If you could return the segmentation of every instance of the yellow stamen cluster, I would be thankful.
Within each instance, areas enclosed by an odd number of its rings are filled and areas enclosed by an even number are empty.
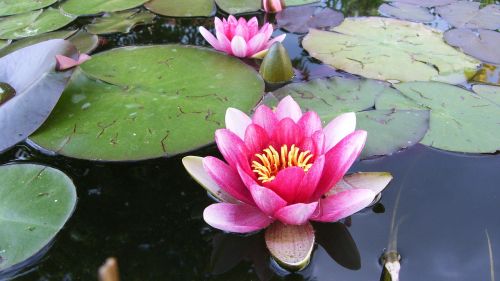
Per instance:
[[[305,151],[301,152],[299,148],[294,145],[292,145],[289,150],[287,145],[283,145],[279,153],[272,145],[265,149],[264,149],[262,154],[258,154],[254,155],[259,159],[257,161],[253,161],[252,164],[253,171],[259,176],[257,179],[264,183],[272,181],[280,170],[289,167],[299,167],[303,169],[307,172],[311,167],[313,163],[309,163],[313,156],[309,151]]]

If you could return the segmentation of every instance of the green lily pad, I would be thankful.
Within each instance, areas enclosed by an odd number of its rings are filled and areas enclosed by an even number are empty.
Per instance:
[[[37,1],[29,0],[0,0],[0,16],[5,16],[25,13],[43,8],[53,4],[58,0],[35,0]]]
[[[294,6],[305,5],[320,2],[319,0],[285,0],[286,7],[287,6]]]
[[[0,19],[0,39],[16,39],[33,36],[56,30],[67,25],[77,18],[74,16],[68,15],[63,13],[57,9],[49,8],[43,11],[41,10],[7,17],[3,19]]]
[[[70,178],[60,171],[49,167],[31,164],[20,164],[16,165],[9,165],[0,167],[0,219],[0,272],[24,261],[34,255],[49,243],[62,228],[71,215],[76,205],[76,190]]]
[[[60,7],[67,13],[80,16],[85,15],[93,15],[105,12],[116,12],[125,10],[137,7],[143,4],[149,0],[87,0],[83,1],[79,0],[66,0]]]
[[[383,95],[377,100],[376,109],[396,109],[400,110],[420,108],[429,109],[431,113],[429,130],[421,142],[426,145],[445,150],[458,152],[479,153],[494,153],[500,149],[500,132],[498,128],[500,121],[499,106],[491,101],[498,98],[499,93],[492,93],[491,99],[486,99],[459,87],[437,82],[411,82],[395,85],[395,87],[402,92],[391,95]]]
[[[63,30],[61,31],[57,31],[46,33],[39,35],[31,37],[24,38],[16,41],[5,47],[0,50],[0,57],[2,57],[17,50],[21,49],[25,47],[39,43],[45,41],[55,39],[66,39],[71,36],[75,34],[78,30]]]
[[[386,95],[398,95],[397,91],[383,83],[372,80],[356,80],[336,77],[329,79],[318,79],[303,83],[296,83],[290,84],[274,92],[275,97],[280,99],[288,95],[292,96],[305,111],[316,111],[325,124],[342,113],[349,112],[357,112],[358,120],[358,129],[368,130],[368,138],[362,157],[366,158],[378,155],[390,154],[419,142],[424,136],[428,128],[428,112],[420,109],[412,111],[371,110],[374,106],[377,98]]]
[[[436,12],[451,25],[458,28],[478,28],[494,30],[500,29],[500,5],[492,4],[480,9],[480,2],[458,1],[448,5],[436,8]]]
[[[213,142],[215,130],[224,126],[224,118],[227,107],[233,107],[248,111],[252,109],[262,96],[264,84],[256,71],[239,60],[209,49],[177,45],[163,45],[163,46],[129,47],[116,49],[98,54],[81,66],[82,73],[76,73],[50,118],[30,139],[38,145],[46,149],[71,157],[96,160],[117,161],[148,159],[185,152]]]
[[[11,40],[6,40],[0,39],[0,51],[4,48],[11,44]]]
[[[303,39],[303,46],[312,56],[332,66],[345,71],[370,78],[392,81],[424,81],[433,80],[451,82],[462,82],[466,80],[466,76],[474,73],[479,65],[479,61],[456,50],[445,43],[441,32],[425,26],[421,24],[393,19],[376,17],[369,17],[365,18],[348,18],[340,25],[328,31],[313,30]]]
[[[477,94],[483,98],[488,100],[496,104],[496,105],[500,106],[500,88],[499,86],[485,85],[474,85],[472,89]]]
[[[99,45],[99,39],[97,35],[91,34],[82,30],[77,33],[69,38],[68,40],[78,49],[79,53],[84,53],[88,54],[95,50]]]
[[[145,11],[141,11],[137,9],[137,10],[126,11],[122,12],[111,13],[104,16],[100,18],[96,18],[92,23],[86,26],[87,31],[93,34],[107,34],[120,32],[121,33],[127,33],[131,31],[135,26],[143,24],[151,24],[156,16],[149,12]]]
[[[226,12],[230,14],[235,14],[255,12],[260,10],[262,6],[262,1],[258,0],[215,0],[216,3],[219,8]]]
[[[148,9],[153,12],[164,16],[179,17],[208,17],[213,15],[215,11],[215,7],[214,0],[185,0],[181,1],[171,0],[153,0],[146,3],[145,6]]]
[[[434,17],[427,8],[404,3],[400,2],[392,2],[394,3],[387,4],[385,3],[380,6],[378,10],[380,14],[390,17],[417,22],[432,22],[434,19]]]

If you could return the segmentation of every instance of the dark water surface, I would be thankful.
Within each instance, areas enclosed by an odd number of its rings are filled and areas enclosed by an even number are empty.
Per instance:
[[[22,144],[0,156],[0,164],[15,162],[30,162],[41,163],[61,169],[75,181],[79,199],[76,212],[40,261],[24,270],[16,280],[96,280],[96,270],[108,256],[118,257],[123,280],[333,280],[356,281],[379,280],[382,268],[378,260],[388,244],[392,214],[398,194],[400,199],[396,220],[399,225],[397,245],[402,257],[401,281],[455,280],[460,281],[491,280],[491,267],[486,232],[490,236],[495,270],[500,268],[500,155],[468,155],[444,152],[419,145],[391,156],[358,162],[351,171],[389,171],[395,178],[384,193],[379,203],[348,219],[345,223],[348,228],[338,224],[334,226],[349,232],[358,249],[360,260],[356,261],[357,251],[332,244],[330,251],[335,260],[320,245],[315,249],[311,265],[304,271],[291,275],[274,268],[266,252],[261,235],[246,237],[224,234],[207,226],[202,217],[202,211],[211,201],[203,190],[185,172],[179,157],[131,163],[98,163],[44,155]],[[133,33],[107,36],[98,52],[118,46],[173,43],[204,45],[204,41],[197,31],[197,25],[212,25],[212,19],[183,19],[159,18],[154,25],[137,28]],[[284,42],[299,72],[295,80],[301,80],[336,75],[348,75],[320,65],[299,47],[300,37],[290,34]],[[348,15],[373,15],[382,1],[327,1],[328,5],[340,9]],[[188,154],[193,155],[218,155],[213,146]],[[84,18],[79,24],[89,22]]]

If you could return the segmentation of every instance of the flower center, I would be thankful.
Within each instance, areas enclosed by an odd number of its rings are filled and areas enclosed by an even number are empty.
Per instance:
[[[303,169],[307,172],[312,166],[311,160],[314,156],[308,151],[303,151],[301,152],[299,148],[294,145],[292,145],[289,150],[287,145],[283,145],[279,153],[272,145],[265,149],[264,149],[262,154],[254,154],[258,158],[254,161],[252,161],[252,170],[258,175],[258,179],[263,183],[272,181],[276,176],[279,171],[288,167],[299,167]]]

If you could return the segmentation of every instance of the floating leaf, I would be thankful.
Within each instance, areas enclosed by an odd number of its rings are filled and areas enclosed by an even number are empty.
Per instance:
[[[314,226],[317,241],[323,248],[327,252],[330,257],[343,267],[353,270],[357,270],[361,268],[361,258],[357,247],[347,228],[343,223],[336,222],[334,223],[315,223]]]
[[[459,87],[437,82],[413,82],[394,85],[402,94],[384,95],[377,100],[376,109],[391,109],[395,108],[400,110],[418,108],[429,109],[431,113],[430,127],[425,137],[421,142],[426,145],[445,150],[460,152],[479,153],[494,153],[500,149],[500,132],[498,128],[500,121],[499,106],[486,99],[472,93]],[[492,98],[497,99],[498,93],[494,93]]]
[[[4,40],[0,39],[0,51],[7,46],[10,45],[11,41],[12,40]]]
[[[8,46],[0,50],[0,57],[2,57],[17,50],[21,49],[25,47],[39,43],[45,41],[55,39],[66,39],[75,34],[78,30],[63,30],[61,31],[57,31],[46,33],[39,35],[31,37],[24,38],[19,40],[17,40]]]
[[[388,4],[383,4],[378,8],[379,13],[385,16],[406,20],[417,22],[432,22],[434,19],[434,17],[427,8],[400,2],[395,2]]]
[[[453,46],[458,47],[465,53],[483,61],[496,64],[500,64],[500,33],[498,32],[484,29],[480,29],[475,32],[469,29],[460,28],[446,31],[444,37],[447,43]]]
[[[153,0],[146,3],[145,6],[148,9],[153,12],[164,16],[179,17],[208,17],[213,15],[215,11],[215,7],[214,0],[185,0],[181,1],[175,0]]]
[[[494,103],[499,106],[500,106],[500,87],[496,86],[486,85],[474,85],[472,89],[476,93],[483,98],[488,100]]]
[[[320,2],[319,0],[285,0],[286,7],[287,6],[296,6],[310,4]]]
[[[0,0],[0,16],[6,16],[11,15],[20,14],[40,9],[48,6],[54,4],[58,0],[35,0],[37,1],[31,0]]]
[[[176,45],[129,47],[116,49],[94,55],[92,59],[80,66],[84,73],[76,73],[55,110],[44,126],[31,137],[32,141],[44,148],[71,157],[96,160],[118,161],[148,159],[185,152],[212,143],[215,130],[224,126],[224,118],[227,107],[233,107],[248,111],[260,100],[263,90],[263,82],[256,71],[237,59],[208,49]]]
[[[77,18],[75,16],[64,14],[59,9],[49,8],[43,11],[41,10],[7,17],[3,19],[0,19],[0,39],[15,39],[37,35],[56,30],[67,25]]]
[[[278,221],[277,221],[265,230],[265,239],[267,247],[275,260],[283,267],[290,270],[300,270],[307,266],[310,260],[315,241],[314,230],[311,224],[307,223],[299,226],[295,225],[286,225]]]
[[[344,17],[342,13],[329,8],[320,8],[312,6],[305,6],[301,7],[293,7],[285,9],[276,15],[277,27],[282,28],[294,33],[307,33],[310,27],[320,29],[339,25],[343,21]]]
[[[19,164],[17,165],[9,165],[0,167],[0,212],[0,258],[0,271],[7,269],[33,256],[50,242],[61,229],[71,215],[76,204],[76,192],[72,181],[62,172],[49,167],[30,164]]]
[[[367,18],[348,18],[340,25],[329,31],[323,31],[312,29],[303,41],[304,48],[313,56],[334,67],[352,73],[375,79],[405,81],[420,81],[435,80],[451,82],[462,82],[466,80],[466,74],[474,73],[480,62],[460,52],[449,46],[443,41],[441,33],[422,24],[386,18],[369,17]]]
[[[458,1],[456,0],[386,0],[386,1],[402,3],[420,6],[423,7],[433,7],[445,5]]]
[[[69,42],[59,39],[55,39],[24,48],[12,53],[0,59],[0,81],[7,83],[16,90],[16,96],[0,107],[0,131],[3,135],[0,139],[0,152],[5,150],[26,138],[42,125],[56,104],[72,72],[55,72],[56,63],[55,56],[60,54],[77,59],[77,50]]]
[[[495,30],[500,28],[500,5],[492,4],[480,9],[480,2],[458,1],[445,6],[439,7],[435,10],[439,15],[451,25],[458,28],[478,28]]]
[[[137,10],[133,10],[129,11],[119,12],[107,14],[101,18],[97,18],[90,24],[85,27],[87,31],[93,34],[105,34],[121,32],[122,33],[127,33],[131,31],[134,27],[138,25],[151,24],[156,16],[150,12]]]
[[[86,32],[82,30],[77,33],[73,36],[71,36],[68,40],[78,49],[79,53],[83,53],[88,54],[95,50],[98,46],[99,44],[99,39],[97,35],[91,34]]]
[[[215,0],[216,3],[221,9],[230,14],[236,14],[254,12],[258,11],[261,9],[262,1],[258,0]]]
[[[80,16],[83,15],[93,15],[105,12],[116,12],[125,10],[137,7],[143,4],[149,0],[87,0],[83,1],[79,0],[66,0],[60,7],[67,13]]]

